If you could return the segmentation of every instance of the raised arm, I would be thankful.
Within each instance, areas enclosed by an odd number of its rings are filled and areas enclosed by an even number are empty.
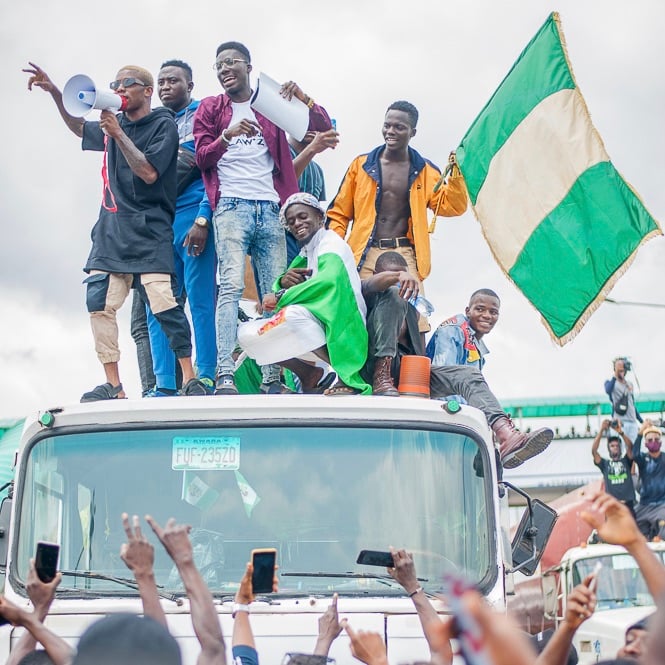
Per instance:
[[[235,651],[237,647],[248,647],[255,650],[255,642],[249,619],[249,607],[254,599],[252,584],[253,567],[251,563],[247,563],[245,572],[235,596],[233,616],[234,622],[232,641],[235,656]]]
[[[589,587],[593,576],[589,575],[584,582],[573,589],[567,599],[566,612],[562,622],[546,646],[536,660],[536,665],[567,665],[573,638],[580,625],[592,615],[595,609],[596,597]]]
[[[128,513],[122,513],[122,524],[128,540],[121,547],[120,556],[127,566],[133,573],[137,583],[145,614],[166,627],[167,623],[165,614],[160,602],[154,574],[154,549],[142,533],[138,515],[133,515],[133,529],[130,524]]]
[[[626,447],[626,455],[629,460],[633,461],[633,442],[627,435],[623,429],[622,424],[619,418],[617,418],[617,425],[616,430],[622,438]]]
[[[60,584],[62,577],[60,573],[49,583],[42,582],[36,573],[34,559],[31,559],[26,584],[27,593],[34,607],[34,615],[39,621],[43,622],[48,614],[50,607],[55,595],[56,588]],[[37,641],[30,631],[26,631],[19,640],[16,646],[12,651],[6,665],[17,665],[25,655],[35,650]]]
[[[334,641],[340,634],[342,630],[342,626],[339,620],[337,608],[338,594],[334,592],[331,604],[323,615],[319,618],[318,625],[318,637],[313,654],[327,657],[331,646]]]
[[[594,464],[599,464],[602,458],[598,451],[601,439],[607,432],[610,425],[609,419],[604,419],[597,434],[593,441],[591,451],[593,458]]]
[[[316,155],[328,149],[334,149],[339,142],[339,135],[334,129],[330,129],[322,132],[315,132],[313,138],[293,160],[296,177],[300,178],[306,167]]]
[[[28,88],[31,92],[34,85],[39,88],[50,94],[54,101],[63,120],[67,126],[76,136],[83,137],[83,130],[84,120],[70,115],[65,109],[62,98],[62,93],[43,70],[36,64],[29,62],[29,68],[22,69],[22,71],[31,75],[28,81]]]
[[[210,592],[194,563],[193,550],[189,536],[190,526],[177,524],[174,518],[169,519],[164,529],[148,514],[145,518],[175,564],[185,587],[189,599],[193,627],[201,647],[201,652],[197,661],[198,665],[224,665],[226,661],[225,644],[217,612]]]
[[[64,640],[46,628],[36,614],[25,611],[12,603],[4,597],[0,597],[0,614],[14,626],[22,626],[27,630],[35,641],[40,643],[55,665],[68,665],[73,661],[74,651]],[[7,663],[20,662],[14,660],[15,655],[13,652]]]
[[[616,499],[608,494],[601,492],[592,497],[592,502],[590,510],[581,512],[581,516],[593,529],[594,527],[604,542],[623,546],[633,557],[639,566],[648,588],[654,600],[658,600],[665,592],[665,567],[653,551],[648,547],[646,539],[641,533],[631,513],[627,507]]]
[[[446,182],[439,184],[442,177],[434,172],[426,186],[431,187],[431,195],[427,206],[434,212],[436,216],[457,216],[462,214],[467,210],[468,202],[466,188],[463,177],[460,172],[455,161],[454,153],[452,153],[448,160],[452,162],[452,170]],[[434,190],[437,185],[439,185],[436,193]]]
[[[429,601],[418,581],[412,555],[403,549],[397,550],[390,548],[394,563],[394,567],[387,569],[388,573],[398,582],[402,585],[406,593],[411,599],[415,607],[432,655],[440,652],[440,643],[437,630],[441,621],[437,613]],[[450,662],[452,662],[452,651],[450,651]]]

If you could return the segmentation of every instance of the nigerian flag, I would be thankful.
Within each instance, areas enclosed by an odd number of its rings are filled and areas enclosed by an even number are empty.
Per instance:
[[[467,186],[472,206],[493,254],[502,269],[540,313],[553,338],[562,345],[574,337],[632,261],[641,243],[662,231],[632,188],[615,169],[589,116],[588,110],[573,76],[558,15],[554,12],[527,46],[464,137],[457,151],[457,160]]]

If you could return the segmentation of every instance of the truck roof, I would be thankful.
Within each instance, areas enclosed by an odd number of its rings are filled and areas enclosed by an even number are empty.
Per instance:
[[[158,398],[131,400],[113,400],[53,407],[41,412],[34,413],[26,418],[23,435],[24,440],[46,427],[54,429],[67,426],[91,426],[97,427],[154,423],[159,425],[188,421],[216,423],[232,421],[236,422],[269,420],[275,424],[318,423],[322,425],[334,423],[390,422],[393,427],[402,424],[413,427],[417,423],[463,426],[485,434],[485,440],[490,441],[490,431],[483,413],[465,404],[455,415],[446,411],[446,402],[431,399],[364,396],[331,397],[318,395],[254,395]]]
[[[562,558],[562,562],[570,560],[575,561],[583,559],[626,553],[626,549],[622,546],[607,544],[591,544],[584,546],[571,548],[565,552]],[[665,542],[651,542],[647,544],[653,551],[665,551]]]

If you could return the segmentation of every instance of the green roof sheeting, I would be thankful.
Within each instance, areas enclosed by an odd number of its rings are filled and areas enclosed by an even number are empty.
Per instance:
[[[583,396],[560,398],[562,397],[514,399],[501,402],[503,409],[514,417],[519,418],[534,418],[580,416],[590,416],[597,415],[606,416],[611,414],[611,405],[607,396]],[[665,393],[645,393],[636,396],[635,401],[638,412],[646,414],[653,413],[663,413],[665,409]]]

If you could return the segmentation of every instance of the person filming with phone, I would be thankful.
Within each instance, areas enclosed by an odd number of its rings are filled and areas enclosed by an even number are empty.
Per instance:
[[[634,442],[638,434],[639,424],[643,421],[635,406],[633,384],[626,379],[626,374],[632,370],[632,365],[629,359],[625,357],[618,357],[613,360],[614,376],[606,381],[604,387],[612,405],[612,413],[614,418],[620,417],[624,433]]]

